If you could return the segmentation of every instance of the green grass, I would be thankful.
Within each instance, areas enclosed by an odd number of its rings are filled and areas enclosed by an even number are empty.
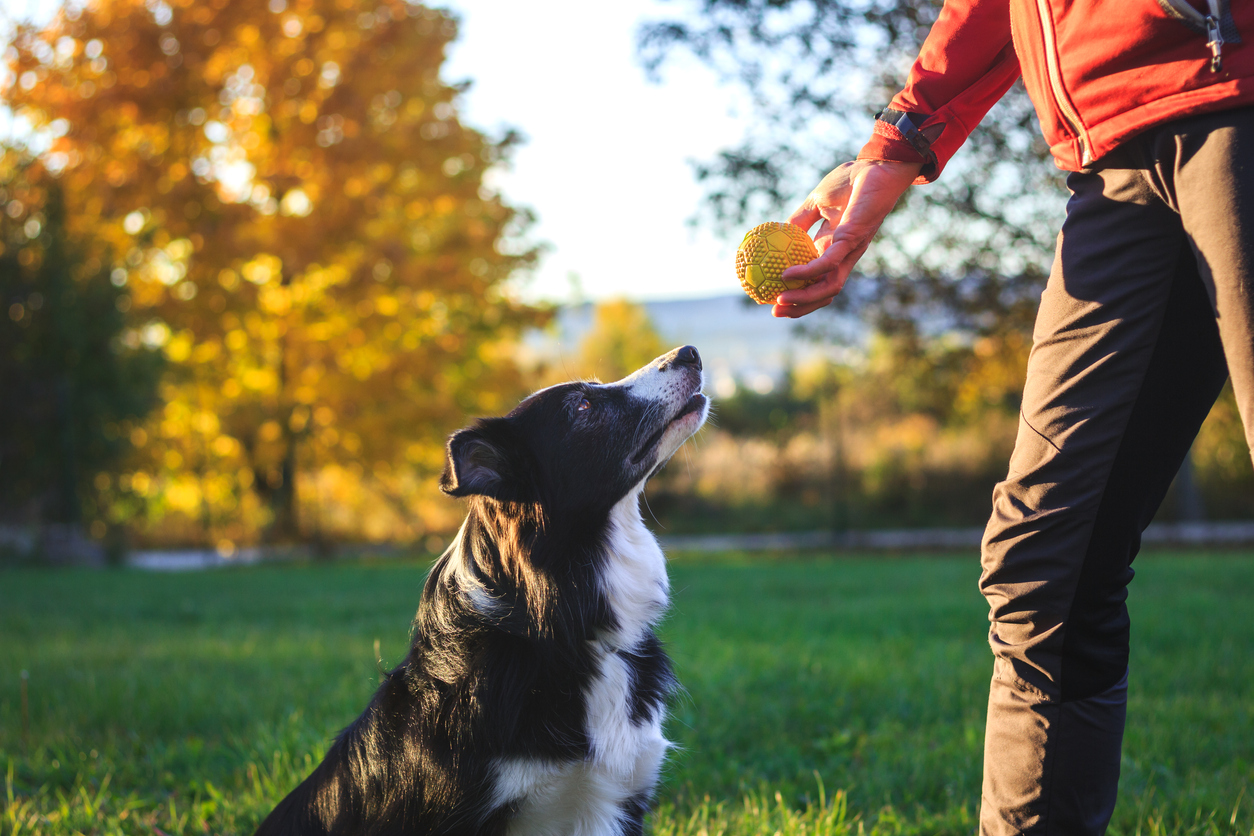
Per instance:
[[[377,680],[375,641],[388,665],[401,658],[426,567],[416,562],[249,568],[179,576],[123,571],[6,571],[0,580],[0,833],[246,833],[316,763],[333,734],[362,709]],[[668,734],[681,745],[668,765],[652,832],[666,836],[737,834],[969,834],[975,830],[989,657],[974,557],[756,560],[726,554],[715,558],[682,557],[673,563],[674,609],[663,631],[686,691],[674,704]],[[1111,833],[1252,834],[1254,826],[1254,554],[1150,555],[1141,557],[1132,593],[1134,654],[1121,798]],[[29,734],[23,734],[19,670],[29,670]]]

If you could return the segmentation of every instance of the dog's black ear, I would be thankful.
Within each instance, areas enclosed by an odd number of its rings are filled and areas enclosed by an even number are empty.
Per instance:
[[[441,490],[450,496],[461,497],[472,495],[481,495],[502,499],[507,491],[508,463],[499,440],[494,439],[494,424],[485,421],[476,426],[458,431],[449,438],[447,445],[447,461],[440,483]]]

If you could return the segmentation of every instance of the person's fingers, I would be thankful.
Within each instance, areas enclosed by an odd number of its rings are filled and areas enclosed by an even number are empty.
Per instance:
[[[818,257],[805,264],[790,266],[782,272],[781,278],[785,280],[792,280],[815,279],[823,274],[837,270],[851,252],[858,246],[858,242],[845,237],[835,236]]]
[[[772,315],[794,317],[803,315],[828,304],[842,291],[854,267],[869,246],[869,241],[854,248],[834,271],[825,274],[812,284],[803,288],[785,291],[777,296]]]
[[[828,173],[789,218],[789,222],[808,230],[821,219],[834,225],[838,223],[843,213],[852,188],[852,173],[855,167],[849,163],[845,163]]]
[[[819,209],[814,203],[812,198],[807,198],[807,200],[790,215],[788,222],[808,231],[812,226],[823,217]]]
[[[798,318],[819,309],[828,306],[834,299],[829,298],[803,305],[791,305],[777,304],[772,307],[772,316],[778,318]]]
[[[846,278],[839,269],[825,274],[817,281],[805,287],[781,292],[777,297],[777,303],[786,305],[793,304],[808,304],[825,298],[830,299],[840,292],[845,282]]]

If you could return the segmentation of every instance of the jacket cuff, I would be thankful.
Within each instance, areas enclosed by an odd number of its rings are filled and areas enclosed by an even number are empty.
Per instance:
[[[857,155],[857,159],[864,159],[925,164],[914,184],[919,185],[929,183],[935,180],[939,174],[938,166],[932,164],[907,141],[895,126],[877,119],[873,124],[873,135]]]
[[[859,160],[874,160],[925,164],[919,175],[913,183],[918,186],[936,180],[935,166],[928,164],[924,157],[903,139],[895,139],[874,135],[863,147],[857,156]]]

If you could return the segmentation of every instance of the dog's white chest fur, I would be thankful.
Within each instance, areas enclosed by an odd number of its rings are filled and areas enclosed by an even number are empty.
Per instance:
[[[614,508],[608,564],[601,580],[616,617],[617,629],[591,642],[600,666],[585,695],[591,754],[583,761],[558,763],[522,758],[497,760],[495,796],[499,803],[515,802],[518,809],[507,830],[508,836],[611,836],[618,833],[623,802],[652,792],[669,743],[662,735],[663,712],[661,707],[639,723],[632,720],[632,676],[630,667],[619,651],[635,649],[667,608],[669,588],[663,555],[653,535],[645,528],[638,511],[638,492],[633,492]]]

